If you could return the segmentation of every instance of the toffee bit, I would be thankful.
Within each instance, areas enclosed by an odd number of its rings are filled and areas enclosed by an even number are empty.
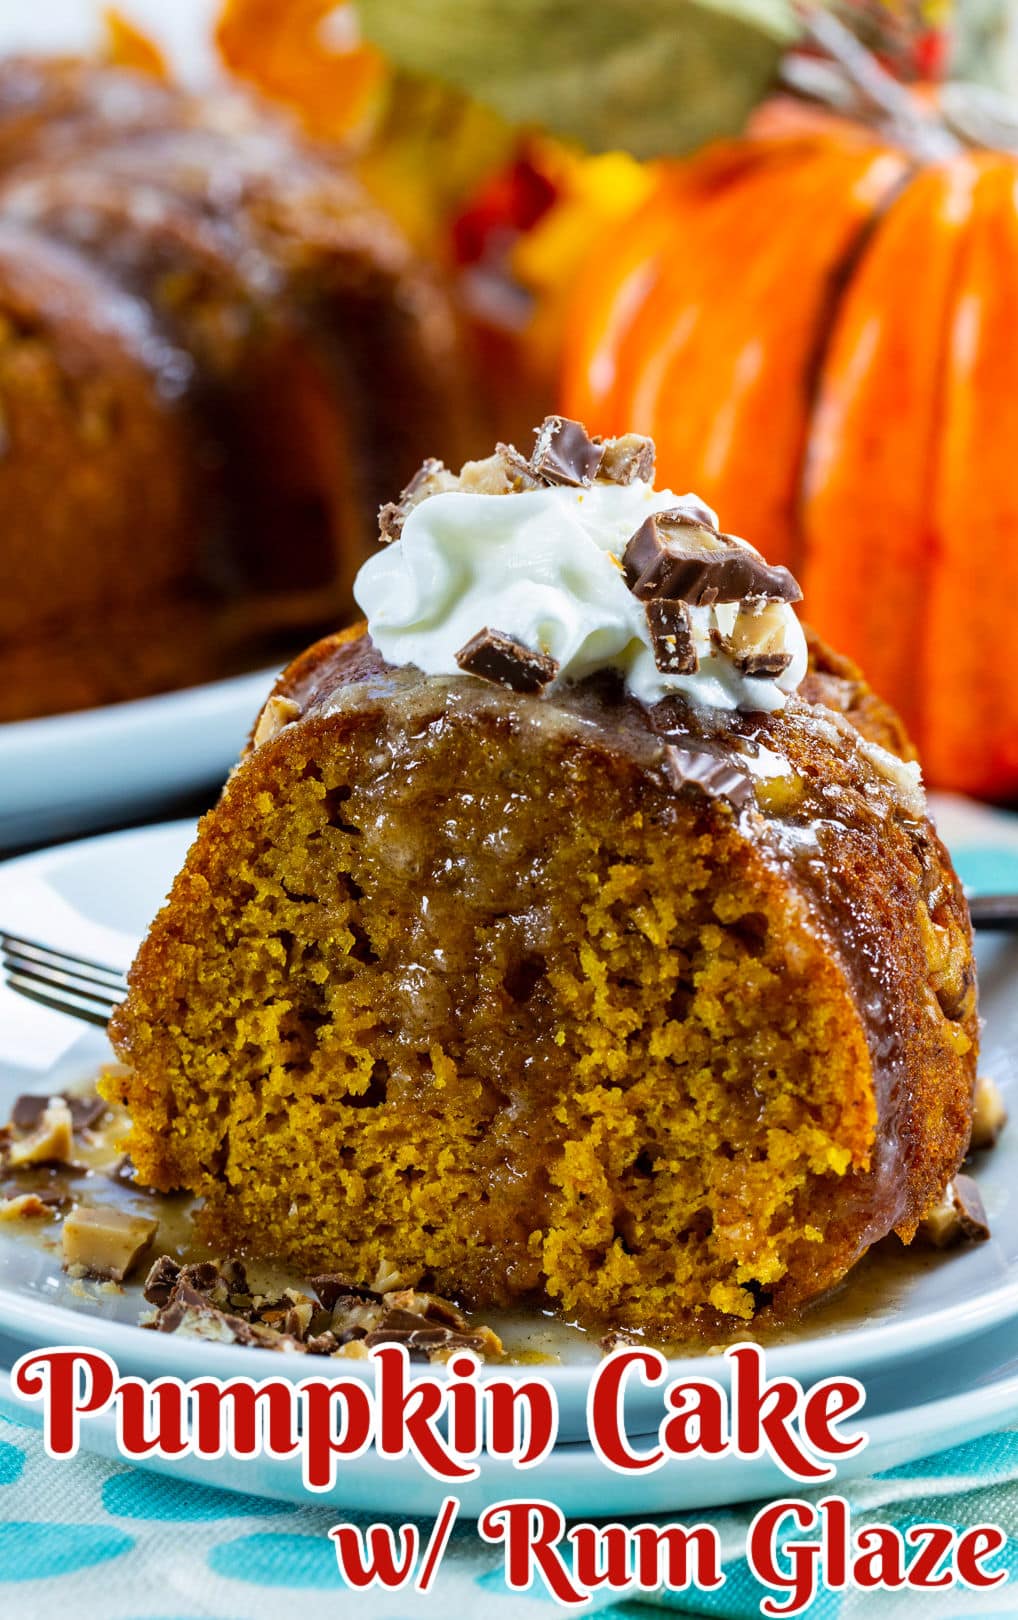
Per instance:
[[[514,446],[499,442],[496,446],[496,454],[500,459],[509,489],[515,493],[535,490],[542,487],[542,481],[533,471],[529,461]]]
[[[154,1239],[159,1223],[154,1218],[131,1215],[117,1209],[100,1206],[80,1206],[65,1219],[62,1230],[62,1261],[64,1269],[73,1274],[121,1283],[146,1254]]]
[[[636,433],[630,433],[606,441],[597,475],[599,480],[622,485],[627,485],[637,481],[652,483],[655,475],[656,447],[653,439]]]
[[[959,1174],[949,1183],[939,1204],[929,1211],[920,1224],[919,1232],[926,1242],[939,1249],[951,1247],[964,1243],[982,1242],[989,1238],[990,1232],[984,1206],[977,1186],[970,1177]]]
[[[979,1076],[975,1082],[971,1143],[972,1149],[982,1149],[994,1146],[1007,1122],[1007,1110],[1000,1089],[992,1079],[986,1076]]]
[[[594,480],[602,459],[604,442],[592,438],[580,422],[554,415],[546,418],[536,432],[536,443],[530,462],[531,471],[548,484],[588,487]]]
[[[455,654],[457,666],[466,673],[497,683],[519,693],[538,693],[555,678],[559,667],[555,659],[529,649],[501,630],[485,627]]]

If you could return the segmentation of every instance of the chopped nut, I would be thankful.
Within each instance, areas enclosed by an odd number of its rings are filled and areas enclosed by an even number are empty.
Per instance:
[[[966,1242],[984,1242],[990,1234],[985,1211],[978,1189],[972,1178],[958,1174],[947,1187],[941,1201],[923,1218],[919,1230],[925,1240],[937,1248],[942,1249]]]
[[[150,1248],[159,1223],[154,1218],[131,1215],[114,1208],[99,1206],[81,1206],[64,1221],[62,1238],[63,1266],[79,1275],[122,1282]]]
[[[258,720],[253,739],[253,747],[258,748],[270,741],[287,725],[300,715],[300,706],[290,698],[279,696],[271,696],[267,701]]]
[[[54,1097],[47,1103],[37,1127],[27,1138],[11,1140],[7,1153],[7,1162],[11,1169],[43,1163],[71,1163],[73,1150],[73,1121],[69,1104],[63,1097]]]
[[[971,1148],[982,1149],[994,1146],[1007,1122],[1008,1117],[1002,1094],[994,1081],[985,1075],[976,1079],[973,1106]]]

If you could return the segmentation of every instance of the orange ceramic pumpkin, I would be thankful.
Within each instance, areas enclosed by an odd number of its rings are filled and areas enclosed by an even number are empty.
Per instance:
[[[856,657],[875,686],[900,706],[920,747],[929,782],[996,798],[1018,794],[1018,156],[962,144],[923,158],[847,122],[818,119],[809,130],[794,118],[767,133],[709,149],[690,162],[663,167],[651,199],[593,254],[576,297],[566,347],[562,408],[604,433],[639,428],[657,437],[660,474],[675,490],[696,489],[718,507],[726,524],[797,570],[810,618],[831,641]]]

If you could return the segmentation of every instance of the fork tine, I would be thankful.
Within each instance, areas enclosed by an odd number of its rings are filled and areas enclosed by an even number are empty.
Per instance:
[[[42,987],[56,996],[94,1004],[101,1008],[110,1009],[120,1000],[107,989],[96,986],[87,987],[72,983],[63,983],[58,977],[30,968],[7,968],[6,973],[7,983],[13,988],[18,989],[24,984]]]
[[[46,966],[30,959],[21,960],[10,956],[4,956],[3,963],[5,975],[10,983],[19,978],[43,985],[54,991],[107,1005],[114,1004],[123,997],[123,992],[118,996],[113,985],[81,978]]]
[[[80,977],[105,979],[118,987],[124,983],[124,976],[120,971],[88,958],[72,955],[5,931],[0,930],[0,944],[5,952],[32,958],[42,964],[67,971],[86,970]]]
[[[27,983],[16,982],[13,977],[7,981],[10,987],[26,998],[52,1010],[66,1014],[99,1027],[105,1030],[113,1009],[112,1004],[104,1011],[75,1004],[56,995],[51,996],[33,988]]]
[[[77,971],[57,962],[50,962],[30,953],[3,948],[0,952],[0,960],[6,972],[24,972],[45,977],[53,982],[100,992],[105,996],[126,994],[126,984],[124,980],[107,979],[94,976],[90,970]]]

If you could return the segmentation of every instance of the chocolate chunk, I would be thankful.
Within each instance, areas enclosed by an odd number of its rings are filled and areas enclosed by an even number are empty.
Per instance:
[[[704,527],[680,508],[650,516],[631,538],[623,556],[623,566],[629,588],[641,599],[659,598],[678,599],[697,606],[736,602],[752,596],[787,602],[800,601],[802,592],[787,568],[768,566],[756,551],[737,543],[733,537],[704,531]],[[700,543],[689,531],[700,530]]]
[[[755,801],[753,778],[710,750],[666,744],[664,751],[665,773],[671,786],[677,790],[689,786],[698,789],[710,797],[726,799],[739,809]]]
[[[429,493],[436,493],[446,484],[453,486],[453,476],[447,472],[442,461],[435,458],[427,458],[400,494],[398,501],[387,503],[380,508],[378,516],[380,540],[384,543],[390,543],[400,537],[406,518],[415,505]]]
[[[954,1177],[952,1184],[952,1199],[960,1226],[962,1240],[968,1242],[981,1242],[989,1238],[990,1230],[984,1206],[976,1182],[966,1175],[959,1174]]]
[[[548,416],[536,431],[536,443],[530,462],[531,471],[549,484],[586,487],[591,484],[598,470],[603,454],[603,443],[590,437],[581,423],[561,416]]]
[[[653,482],[656,459],[656,447],[653,439],[639,434],[631,433],[606,441],[600,465],[597,474],[597,479],[626,486],[636,481]]]
[[[182,1268],[170,1255],[162,1255],[154,1262],[148,1274],[143,1289],[143,1296],[149,1303],[165,1307],[180,1276]]]
[[[500,684],[520,693],[538,692],[555,678],[559,666],[554,659],[529,649],[502,631],[485,627],[455,654],[457,664],[464,672]]]
[[[689,610],[684,602],[665,599],[652,599],[645,604],[656,666],[660,671],[676,674],[695,674],[700,666],[695,646]]]
[[[97,1096],[78,1096],[60,1093],[61,1099],[67,1103],[71,1117],[72,1130],[76,1131],[93,1128],[107,1111],[107,1104]],[[16,1100],[12,1109],[10,1122],[17,1130],[32,1131],[39,1125],[51,1099],[50,1095],[22,1094]]]
[[[355,1284],[341,1274],[322,1274],[310,1278],[310,1284],[324,1309],[331,1312],[339,1300],[347,1298],[381,1303],[382,1295],[372,1289]]]

